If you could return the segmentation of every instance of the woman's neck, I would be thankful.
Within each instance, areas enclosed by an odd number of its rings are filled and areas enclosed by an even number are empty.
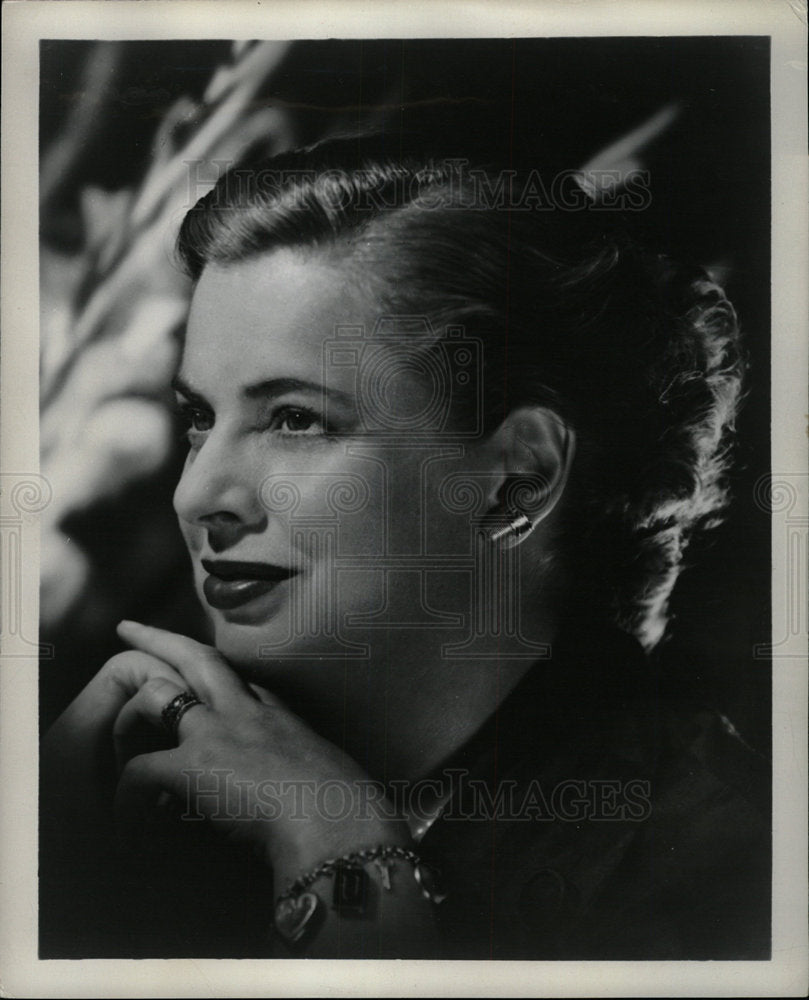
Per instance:
[[[406,659],[393,655],[373,657],[368,660],[303,665],[302,669],[278,671],[266,684],[317,731],[353,758],[373,779],[383,782],[413,782],[431,773],[466,743],[503,701],[535,661],[524,655],[518,657],[504,640],[502,655],[488,659],[447,659],[439,651],[430,657],[425,650],[409,650]]]

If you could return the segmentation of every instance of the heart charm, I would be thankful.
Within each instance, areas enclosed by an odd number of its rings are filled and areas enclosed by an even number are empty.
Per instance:
[[[300,941],[306,932],[316,912],[319,901],[318,896],[313,893],[304,893],[297,897],[284,899],[278,902],[275,911],[275,929],[287,944],[294,944]]]
[[[441,904],[448,896],[438,888],[437,872],[420,861],[414,868],[414,877],[424,897],[434,904]]]

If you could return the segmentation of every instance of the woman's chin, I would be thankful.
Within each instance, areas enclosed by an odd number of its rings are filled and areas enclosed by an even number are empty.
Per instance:
[[[282,656],[292,651],[283,634],[285,630],[273,622],[241,622],[225,616],[220,612],[216,612],[213,617],[215,644],[218,651],[235,667],[257,667],[277,658],[276,652]]]
[[[319,669],[331,658],[325,650],[319,648],[321,644],[302,637],[289,637],[288,621],[279,619],[250,623],[241,623],[223,616],[221,612],[215,612],[213,616],[214,643],[217,649],[245,680],[261,684],[265,682],[271,684],[274,678],[281,678],[316,665]]]

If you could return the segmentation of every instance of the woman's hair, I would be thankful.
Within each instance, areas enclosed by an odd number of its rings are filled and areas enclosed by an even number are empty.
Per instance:
[[[741,376],[736,316],[720,287],[703,271],[645,251],[628,235],[616,213],[596,212],[573,176],[545,178],[530,168],[434,158],[423,152],[385,152],[383,139],[334,139],[226,175],[184,218],[177,249],[187,272],[196,280],[208,264],[229,265],[281,247],[331,254],[378,297],[383,311],[392,315],[425,314],[436,331],[450,323],[484,344],[486,426],[493,427],[515,406],[534,404],[550,407],[576,430],[577,453],[564,507],[560,546],[575,580],[576,614],[601,617],[634,634],[648,650],[664,636],[670,592],[682,567],[683,552],[696,529],[715,525],[727,499],[728,436],[739,400]]]

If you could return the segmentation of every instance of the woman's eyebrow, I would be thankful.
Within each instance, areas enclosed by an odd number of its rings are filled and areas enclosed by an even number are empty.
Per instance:
[[[246,398],[262,400],[298,391],[315,392],[345,405],[351,405],[354,397],[349,393],[314,382],[290,377],[283,377],[264,380],[245,387],[242,392]],[[192,388],[182,376],[178,374],[171,379],[171,388],[189,400],[205,403],[205,398],[202,393]]]
[[[328,387],[322,384],[290,377],[280,377],[261,381],[243,388],[243,394],[249,399],[266,399],[292,392],[313,392],[347,405],[351,404],[353,397],[350,393]]]
[[[181,375],[177,374],[171,378],[170,386],[173,390],[190,401],[203,403],[207,404],[203,395],[194,389],[185,381]]]

